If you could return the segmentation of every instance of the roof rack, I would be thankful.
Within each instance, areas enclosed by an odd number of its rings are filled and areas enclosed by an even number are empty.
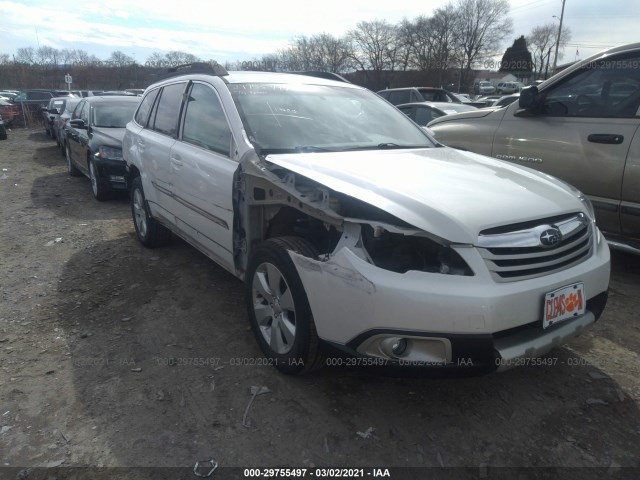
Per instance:
[[[216,62],[195,62],[197,63],[183,64],[169,68],[165,73],[158,75],[158,80],[169,78],[176,76],[191,74],[206,74],[218,76],[227,76],[228,74],[227,70],[221,65]]]
[[[289,72],[295,74],[311,76],[325,79],[338,81],[348,83],[352,83],[342,76],[336,73],[323,71],[295,71],[293,72]]]

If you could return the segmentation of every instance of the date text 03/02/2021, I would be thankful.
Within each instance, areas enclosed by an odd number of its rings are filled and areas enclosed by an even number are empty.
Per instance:
[[[243,473],[245,478],[392,478],[390,470],[386,468],[321,468],[246,468]]]

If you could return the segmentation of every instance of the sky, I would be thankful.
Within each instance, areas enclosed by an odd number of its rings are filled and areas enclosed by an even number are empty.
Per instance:
[[[325,32],[340,37],[364,20],[384,19],[393,23],[431,13],[434,9],[446,5],[451,0],[324,0],[320,2],[307,2],[303,0],[246,0],[242,1],[184,0],[173,2],[154,0],[90,0],[79,2],[40,0],[0,0],[0,53],[15,54],[20,47],[50,46],[59,49],[82,49],[105,61],[113,51],[120,50],[142,64],[154,52],[164,53],[173,50],[185,51],[206,60],[214,59],[220,63],[253,60],[286,47],[291,38],[301,35],[309,36]],[[569,26],[573,35],[560,63],[583,58],[609,47],[640,41],[635,31],[640,13],[640,3],[636,0],[566,0],[563,26]],[[528,35],[534,26],[555,22],[561,14],[562,0],[510,0],[513,34],[505,40],[504,48],[510,46],[515,38]]]

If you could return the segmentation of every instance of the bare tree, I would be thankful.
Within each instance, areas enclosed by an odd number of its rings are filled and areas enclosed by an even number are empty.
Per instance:
[[[146,66],[156,68],[165,66],[165,59],[163,54],[159,52],[153,52],[147,59],[145,63]]]
[[[10,64],[10,60],[11,58],[9,54],[2,53],[1,55],[0,53],[0,65],[6,65]]]
[[[131,65],[135,63],[135,59],[132,57],[121,51],[117,50],[118,51],[113,51],[108,59],[109,64],[115,67],[123,67]]]
[[[199,62],[203,61],[198,57],[189,53],[181,51],[171,51],[165,54],[165,59],[169,66],[175,66],[193,63]]]
[[[449,4],[443,8],[440,8],[435,11],[427,26],[431,34],[432,56],[431,68],[439,71],[439,83],[442,84],[445,74],[453,65],[455,58],[455,44],[456,38],[455,33],[460,22],[460,19],[453,5]]]
[[[62,49],[59,53],[59,57],[61,62],[66,65],[71,64],[81,66],[88,66],[97,64],[99,60],[95,55],[91,55],[84,50],[78,49]]]
[[[22,48],[18,48],[16,52],[15,59],[19,63],[31,65],[35,64],[35,51],[33,47],[24,47]]]
[[[532,51],[532,58],[534,65],[534,70],[538,71],[539,76],[543,76],[548,69],[549,65],[549,60],[552,51],[556,44],[558,32],[558,25],[553,23],[546,24],[534,27],[531,32],[527,37],[527,42]],[[564,26],[561,36],[558,57],[562,58],[564,47],[571,38],[571,32],[568,26]]]
[[[353,46],[353,60],[358,67],[363,70],[371,70],[375,72],[380,72],[384,70],[394,70],[397,63],[398,44],[397,43],[396,27],[385,20],[377,20],[359,22],[354,30],[349,32],[349,37]]]
[[[203,62],[200,58],[192,54],[181,51],[172,51],[165,53],[155,52],[148,57],[145,62],[145,65],[149,67],[160,68],[174,67],[180,65],[199,62]]]
[[[474,63],[490,56],[498,50],[501,42],[512,33],[512,20],[508,18],[509,8],[508,0],[459,0],[456,7],[457,17],[455,39],[458,61],[461,69],[460,80],[460,88],[464,89],[468,81],[469,73]]]
[[[36,63],[42,66],[49,66],[58,65],[61,56],[59,50],[49,46],[42,46],[37,49],[35,53],[35,59]]]
[[[338,38],[326,33],[323,33],[312,37],[312,46],[313,62],[316,69],[337,73],[343,73],[351,64],[351,60],[353,53],[349,41],[344,38]]]
[[[351,46],[348,40],[342,38],[338,38],[326,33],[310,36],[312,37],[301,36],[294,38],[291,45],[286,49],[280,52],[279,59],[270,59],[276,63],[281,62],[284,69],[293,71],[300,70],[315,70],[328,71],[337,73],[344,72],[350,64],[352,55]]]

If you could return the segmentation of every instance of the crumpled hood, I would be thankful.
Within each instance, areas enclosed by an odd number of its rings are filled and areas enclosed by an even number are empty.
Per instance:
[[[456,243],[476,244],[478,232],[488,228],[584,210],[580,201],[565,185],[548,175],[529,169],[469,152],[463,152],[449,148],[292,154],[268,155],[267,161],[309,178],[327,187],[375,206],[418,228]]]
[[[92,130],[92,141],[100,145],[111,146],[119,148],[122,148],[122,143],[126,129],[124,128],[115,128],[93,127]]]

